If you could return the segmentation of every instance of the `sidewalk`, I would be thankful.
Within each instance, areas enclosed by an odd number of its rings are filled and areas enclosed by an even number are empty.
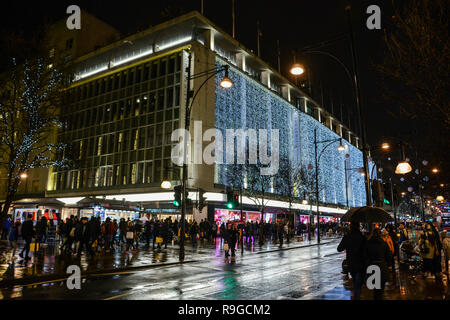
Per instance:
[[[59,254],[59,249],[48,247],[42,249],[42,253],[34,255],[30,252],[31,259],[27,261],[21,259],[18,255],[24,246],[24,242],[19,242],[16,252],[16,258],[12,264],[11,251],[6,241],[0,241],[0,287],[23,284],[67,278],[66,268],[70,265],[79,265],[83,276],[104,273],[126,271],[179,264],[179,246],[169,243],[166,249],[152,249],[152,245],[148,248],[141,243],[138,250],[125,253],[125,247],[116,246],[115,252],[99,253],[92,258],[82,255],[81,257],[64,255]],[[190,242],[185,243],[185,258],[183,263],[190,263],[224,255],[222,240],[218,237],[216,244],[198,241],[198,246],[194,247]],[[244,247],[244,256],[272,252],[282,250],[288,250],[317,245],[315,238],[310,241],[284,243],[282,248],[277,244],[267,242],[261,246],[257,243],[246,243]],[[325,244],[340,238],[337,237],[323,237],[320,244]],[[241,256],[241,246],[236,251],[237,256]]]

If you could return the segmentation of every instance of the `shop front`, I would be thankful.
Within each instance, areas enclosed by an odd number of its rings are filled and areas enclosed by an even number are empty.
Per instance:
[[[232,223],[237,223],[241,221],[248,222],[255,222],[260,223],[262,220],[262,216],[261,212],[244,210],[242,212],[242,220],[241,217],[241,210],[232,210],[219,208],[215,208],[214,213],[214,222],[218,224],[227,223],[231,222]],[[282,219],[282,217],[279,213],[269,212],[266,211],[263,218],[266,223],[271,223],[277,221],[277,215],[280,216],[278,220]]]
[[[49,221],[58,221],[61,217],[61,210],[64,204],[60,201],[49,199],[23,199],[13,203],[10,213],[14,221],[18,221],[22,223],[25,221],[28,215],[31,215],[33,220],[34,224],[43,216]]]
[[[131,220],[139,219],[140,215],[139,216],[140,209],[137,205],[133,203],[115,200],[110,200],[94,198],[85,198],[76,203],[79,209],[79,217],[81,218],[85,217],[89,219],[92,217],[98,217],[102,222],[109,218],[112,220],[116,219],[118,222],[122,217],[126,220],[130,219]]]

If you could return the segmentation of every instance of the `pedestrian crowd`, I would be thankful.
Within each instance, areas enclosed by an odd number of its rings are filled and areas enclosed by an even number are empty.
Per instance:
[[[361,290],[366,278],[371,275],[366,273],[368,266],[375,265],[379,267],[381,272],[381,288],[373,290],[373,299],[378,300],[383,298],[384,291],[386,283],[390,281],[390,274],[395,279],[395,257],[400,262],[401,251],[403,247],[407,247],[411,242],[407,227],[402,222],[399,226],[397,231],[392,224],[388,224],[382,229],[377,225],[370,233],[361,231],[359,223],[352,223],[342,239],[337,249],[340,253],[345,250],[346,254],[346,258],[343,262],[343,274],[350,274],[353,282],[353,294],[352,298],[358,300],[361,296]],[[445,231],[440,234],[432,223],[428,222],[421,228],[423,232],[420,236],[418,241],[412,245],[412,252],[417,255],[418,259],[422,262],[421,267],[424,277],[431,278],[438,280],[442,280],[442,257],[444,257],[447,275],[448,277],[448,261],[450,257],[450,240]],[[409,227],[417,228],[416,224]]]

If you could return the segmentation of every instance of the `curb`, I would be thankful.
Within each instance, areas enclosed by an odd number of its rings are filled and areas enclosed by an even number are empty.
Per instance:
[[[53,274],[49,275],[45,275],[32,278],[32,277],[23,278],[17,279],[9,279],[0,281],[0,289],[8,288],[13,286],[22,285],[24,286],[32,284],[36,282],[58,281],[62,281],[67,279],[69,275],[67,274]],[[179,262],[163,263],[155,264],[151,265],[147,265],[132,267],[126,267],[93,271],[81,273],[81,278],[97,276],[108,273],[116,273],[128,271],[135,271],[143,269],[150,269],[160,267],[170,266],[191,263],[197,262],[200,260],[190,260],[188,261]]]

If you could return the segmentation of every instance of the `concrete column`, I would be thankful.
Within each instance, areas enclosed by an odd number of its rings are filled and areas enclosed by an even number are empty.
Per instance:
[[[281,87],[281,91],[283,98],[284,98],[290,102],[291,100],[290,89],[288,85],[284,85]]]
[[[265,70],[261,72],[261,82],[269,88],[270,88],[271,83],[270,82],[270,72],[266,70]]]
[[[214,31],[210,29],[206,29],[203,34],[205,39],[205,46],[209,48],[210,50],[214,51]]]
[[[239,53],[236,53],[236,61],[237,65],[241,70],[246,71],[246,61],[245,54],[241,52],[237,52]]]

